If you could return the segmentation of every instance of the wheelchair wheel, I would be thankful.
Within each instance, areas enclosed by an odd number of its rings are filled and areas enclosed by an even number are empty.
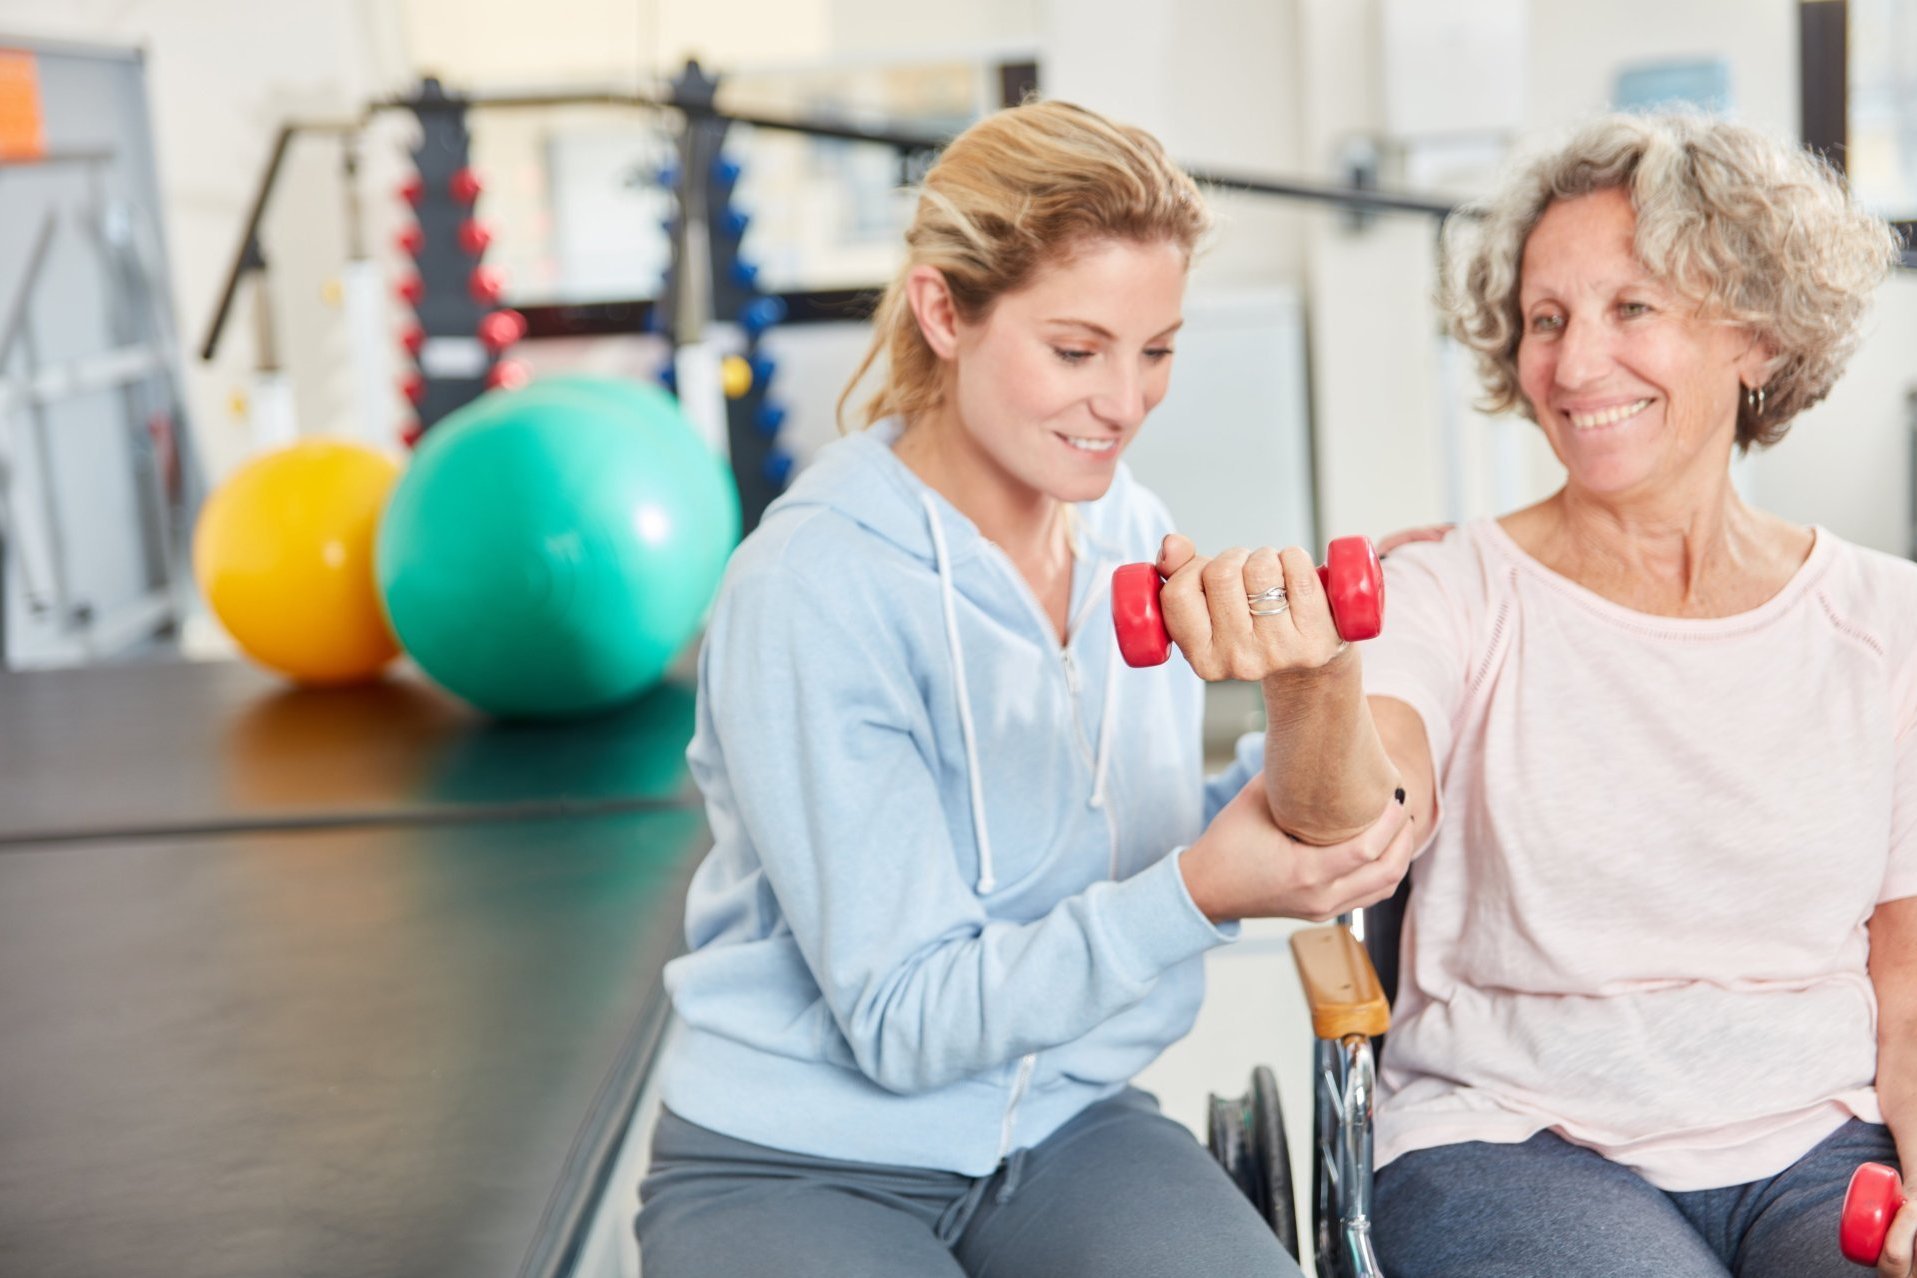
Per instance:
[[[1258,1198],[1250,1164],[1248,1134],[1243,1098],[1226,1099],[1213,1094],[1208,1099],[1207,1146],[1218,1164],[1246,1196],[1256,1203]]]
[[[1235,1098],[1209,1097],[1207,1144],[1219,1164],[1246,1195],[1292,1257],[1298,1258],[1297,1219],[1289,1154],[1275,1077],[1267,1066],[1254,1069],[1249,1094]]]
[[[1298,1254],[1296,1207],[1292,1168],[1275,1075],[1269,1067],[1258,1066],[1252,1076],[1249,1119],[1254,1161],[1262,1173],[1262,1197],[1254,1199],[1287,1250],[1296,1258]]]

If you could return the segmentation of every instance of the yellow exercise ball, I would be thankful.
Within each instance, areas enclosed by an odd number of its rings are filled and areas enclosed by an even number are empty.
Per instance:
[[[400,652],[383,612],[373,573],[375,534],[385,502],[401,471],[397,462],[377,450],[341,441],[307,440],[261,457],[238,469],[204,504],[193,538],[193,573],[212,610],[248,657],[300,683],[316,685],[353,683],[374,677]]]

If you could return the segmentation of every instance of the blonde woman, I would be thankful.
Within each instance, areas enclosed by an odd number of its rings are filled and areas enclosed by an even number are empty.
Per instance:
[[[1208,221],[1199,193],[1148,135],[1058,102],[993,115],[954,141],[928,176],[865,368],[885,367],[863,429],[823,450],[734,556],[701,652],[699,726],[688,758],[706,797],[715,844],[687,900],[689,950],[666,976],[681,1025],[661,1069],[664,1106],[637,1224],[646,1278],[698,1275],[1297,1275],[1273,1234],[1196,1141],[1129,1080],[1190,1027],[1202,996],[1202,958],[1246,915],[1325,915],[1390,893],[1413,843],[1400,809],[1334,847],[1302,848],[1276,829],[1249,762],[1207,784],[1200,767],[1201,684],[1187,670],[1120,671],[1106,593],[1112,567],[1155,550],[1171,523],[1119,460],[1168,387],[1188,265]]]
[[[1453,331],[1477,353],[1491,408],[1518,408],[1538,424],[1566,471],[1563,488],[1536,506],[1395,549],[1386,567],[1391,625],[1373,645],[1324,655],[1330,619],[1308,594],[1283,629],[1257,621],[1264,645],[1225,646],[1175,620],[1210,658],[1265,672],[1268,708],[1321,752],[1269,751],[1276,819],[1297,831],[1384,807],[1380,773],[1400,777],[1427,843],[1414,867],[1394,1022],[1382,1062],[1374,1223],[1380,1259],[1393,1278],[1657,1274],[1661,1278],[1812,1278],[1856,1273],[1836,1250],[1838,1212],[1852,1169],[1917,1147],[1917,567],[1752,507],[1729,482],[1733,452],[1772,445],[1839,377],[1894,242],[1813,157],[1745,127],[1689,116],[1602,118],[1514,172],[1478,223],[1453,226],[1446,302]],[[1906,1278],[1917,1211],[1895,1221],[1880,1273]],[[1187,577],[1206,567],[1175,541],[1161,563]]]

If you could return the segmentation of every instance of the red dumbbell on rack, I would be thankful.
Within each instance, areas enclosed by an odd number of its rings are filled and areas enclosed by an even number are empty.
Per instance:
[[[1327,595],[1336,628],[1343,639],[1356,642],[1372,638],[1381,632],[1384,601],[1383,577],[1377,554],[1368,538],[1354,536],[1335,539],[1329,545],[1326,563],[1317,570]],[[1161,579],[1153,563],[1134,563],[1115,569],[1112,582],[1113,619],[1121,653],[1128,664],[1137,667],[1162,664],[1168,657],[1171,643],[1160,608]]]
[[[1879,1260],[1890,1224],[1906,1203],[1899,1171],[1883,1164],[1865,1162],[1852,1176],[1845,1199],[1839,1229],[1839,1245],[1843,1256],[1857,1264],[1874,1267]]]

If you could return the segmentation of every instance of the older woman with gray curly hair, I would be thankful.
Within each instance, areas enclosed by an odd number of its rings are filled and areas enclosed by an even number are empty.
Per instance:
[[[1848,1176],[1861,1161],[1917,1157],[1917,567],[1752,507],[1730,482],[1733,453],[1779,443],[1797,414],[1826,397],[1853,347],[1872,292],[1894,260],[1894,239],[1814,157],[1743,126],[1692,116],[1612,116],[1520,167],[1478,217],[1450,229],[1445,300],[1454,333],[1476,352],[1492,408],[1517,408],[1539,425],[1566,471],[1562,489],[1536,505],[1395,551],[1387,565],[1388,627],[1364,652],[1340,645],[1307,558],[1295,551],[1198,559],[1176,539],[1161,558],[1168,625],[1199,671],[1261,671],[1271,723],[1265,773],[1277,822],[1304,841],[1329,842],[1371,822],[1399,787],[1424,839],[1404,927],[1397,1005],[1381,1073],[1374,1234],[1388,1274],[1808,1278],[1854,1272],[1837,1252],[1835,1230]],[[1285,616],[1217,619],[1281,573],[1293,606]],[[1908,1276],[1917,1208],[1895,1221],[1880,1272]]]

